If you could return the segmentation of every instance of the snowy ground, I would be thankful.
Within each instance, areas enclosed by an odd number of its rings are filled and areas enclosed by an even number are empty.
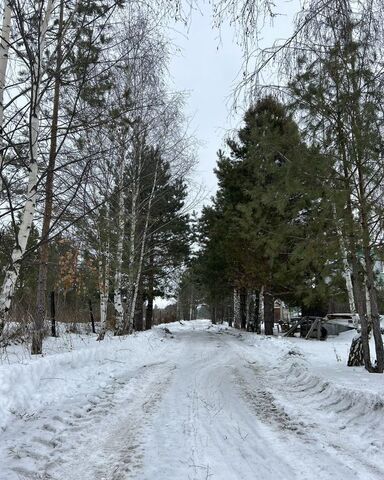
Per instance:
[[[127,338],[109,338],[99,345],[93,336],[66,335],[47,341],[47,356],[31,359],[23,346],[9,348],[0,358],[0,480],[40,479],[71,480],[203,480],[212,479],[225,480],[384,479],[384,376],[367,374],[362,368],[347,368],[345,364],[350,342],[350,333],[324,342],[261,337],[221,327],[213,327],[207,320],[168,325],[172,335],[159,328]]]

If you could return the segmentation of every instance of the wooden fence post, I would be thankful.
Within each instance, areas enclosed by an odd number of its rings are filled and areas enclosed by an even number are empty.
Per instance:
[[[51,291],[50,296],[50,300],[51,320],[51,335],[52,337],[56,337],[57,336],[56,329],[55,307],[55,292],[53,291]]]
[[[89,307],[90,317],[92,328],[92,332],[95,333],[96,333],[95,327],[94,314],[93,316],[92,302],[90,298],[89,299]]]

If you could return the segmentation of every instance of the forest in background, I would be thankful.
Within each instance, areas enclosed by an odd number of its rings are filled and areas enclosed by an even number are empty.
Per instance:
[[[220,27],[226,19],[238,26],[238,40],[244,51],[244,74],[237,93],[244,92],[246,114],[240,130],[228,140],[226,150],[218,152],[218,192],[198,221],[192,220],[187,185],[194,162],[194,141],[188,133],[181,94],[170,91],[167,85],[167,63],[173,52],[163,29],[170,19],[183,21],[195,2],[159,2],[149,4],[125,1],[4,1],[0,51],[1,198],[0,203],[2,285],[0,295],[0,338],[5,344],[10,321],[19,321],[31,337],[31,353],[41,353],[50,299],[54,299],[58,316],[64,319],[87,318],[92,310],[100,323],[99,340],[110,327],[117,336],[152,326],[154,297],[175,294],[178,299],[178,315],[193,318],[197,303],[208,303],[213,320],[228,318],[235,326],[259,331],[263,320],[266,334],[272,334],[274,298],[307,312],[324,313],[331,300],[359,314],[361,325],[360,343],[363,362],[368,371],[384,372],[384,352],[380,328],[381,288],[378,269],[383,259],[383,99],[383,7],[378,0],[304,0],[290,38],[263,49],[258,46],[260,20],[278,15],[279,5],[265,0],[219,0],[213,4],[214,25]],[[262,81],[265,68],[276,71],[275,83]],[[369,343],[371,333],[375,340],[376,364],[372,361]],[[259,316],[260,297],[263,303],[264,319]]]
[[[213,321],[227,320],[236,327],[258,332],[273,335],[275,299],[308,315],[322,316],[336,310],[358,314],[361,326],[359,337],[352,343],[351,351],[359,350],[358,363],[364,364],[368,371],[383,373],[384,356],[380,317],[383,312],[383,181],[384,177],[383,136],[383,7],[380,2],[339,0],[333,2],[312,0],[303,3],[301,12],[296,16],[293,36],[266,49],[257,48],[251,33],[258,9],[249,2],[236,2],[243,7],[240,24],[247,62],[256,61],[256,68],[245,74],[238,91],[245,90],[252,98],[240,129],[228,139],[226,151],[218,151],[217,175],[219,187],[211,206],[204,208],[197,228],[201,249],[193,258],[182,282],[183,295],[209,304]],[[276,83],[263,83],[263,70],[268,65],[275,71]],[[375,362],[371,358],[369,339],[374,338]],[[263,6],[274,6],[266,1]]]

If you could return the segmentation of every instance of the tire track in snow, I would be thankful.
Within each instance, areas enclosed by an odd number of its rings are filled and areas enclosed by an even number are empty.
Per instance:
[[[242,396],[250,406],[260,421],[269,423],[277,428],[277,429],[296,433],[298,435],[305,435],[305,425],[289,416],[285,410],[277,403],[275,397],[266,387],[260,374],[260,369],[257,369],[253,366],[248,366],[257,376],[257,381],[252,384],[248,383],[240,373],[238,369],[234,369],[233,372],[235,383],[240,387]]]
[[[263,364],[255,365],[256,361],[251,361],[257,353],[252,346],[239,342],[237,348],[239,357],[247,364],[247,368],[236,374],[244,396],[262,420],[281,430],[292,438],[288,442],[303,442],[302,446],[297,449],[300,454],[296,459],[299,464],[303,456],[310,462],[320,453],[317,467],[320,472],[307,478],[335,478],[339,480],[354,478],[361,480],[380,480],[384,478],[384,471],[359,450],[355,449],[349,439],[355,432],[347,427],[351,407],[355,402],[343,394],[335,395],[328,382],[322,382],[317,378],[301,373],[297,375],[298,370],[307,371],[304,363],[293,362],[297,377],[296,381],[288,380],[286,369],[280,366],[287,364],[287,355],[275,359],[278,365],[271,370]],[[292,439],[293,432],[299,434],[299,438]],[[308,444],[313,446],[312,451],[307,448]],[[263,403],[266,398],[267,404]]]
[[[63,408],[62,412],[58,415],[56,405],[26,419],[20,418],[8,433],[2,447],[12,461],[9,470],[0,469],[0,480],[73,480],[77,479],[108,480],[128,479],[127,475],[140,465],[142,454],[139,434],[153,412],[165,389],[173,372],[174,367],[161,362],[141,367],[133,372],[127,372],[112,379],[110,383],[101,388],[95,396],[85,399],[84,405],[79,408],[77,400]],[[95,440],[90,444],[90,438]]]
[[[100,388],[95,387],[93,395],[84,396],[82,406],[76,397],[65,405],[52,405],[34,415],[20,417],[3,437],[9,456],[14,456],[7,472],[0,467],[0,480],[286,480],[343,480],[351,478],[358,480],[381,480],[384,476],[383,471],[346,443],[358,419],[358,410],[345,394],[337,401],[329,385],[320,384],[313,376],[300,373],[297,378],[287,372],[285,360],[278,355],[274,358],[270,342],[249,336],[257,346],[246,344],[247,335],[232,331],[228,334],[215,328],[191,330],[188,326],[185,332],[176,331],[162,362],[130,371],[117,365],[112,378]],[[322,400],[326,410],[319,411]],[[277,368],[271,371],[271,364]]]
[[[235,378],[232,371],[239,359],[232,347],[212,331],[199,331],[174,337],[184,343],[184,350],[180,357],[180,365],[166,394],[163,398],[148,434],[151,439],[151,450],[146,452],[143,471],[138,473],[136,480],[166,480],[170,479],[201,480],[211,479],[224,480],[255,480],[259,478],[265,480],[295,480],[295,472],[283,458],[276,462],[279,452],[267,436],[264,428],[255,416],[245,405],[245,401],[239,393]],[[238,342],[237,337],[230,341]]]

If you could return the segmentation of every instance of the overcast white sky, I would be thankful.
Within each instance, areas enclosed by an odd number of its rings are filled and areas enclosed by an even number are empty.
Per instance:
[[[196,153],[198,164],[195,169],[194,178],[197,184],[203,185],[205,194],[201,196],[196,210],[200,210],[203,204],[208,204],[211,196],[215,194],[217,186],[216,178],[213,171],[216,165],[216,151],[224,146],[224,136],[241,124],[242,112],[236,115],[230,110],[233,103],[232,93],[242,67],[242,50],[236,43],[234,30],[227,25],[223,27],[220,34],[212,25],[210,6],[202,4],[202,13],[194,12],[188,30],[177,24],[174,31],[170,32],[174,42],[180,47],[181,53],[173,56],[170,65],[170,73],[174,90],[187,92],[186,114],[191,118],[191,131],[201,143]],[[292,29],[292,18],[297,9],[299,0],[277,0],[279,11],[284,14],[274,22],[274,26],[263,31],[262,45],[269,46],[277,39],[286,38]],[[171,301],[156,298],[157,307],[163,307]]]
[[[210,7],[206,7],[202,16],[199,12],[194,12],[188,30],[177,25],[180,34],[174,33],[174,40],[181,49],[180,54],[172,57],[170,68],[170,73],[173,79],[174,89],[188,92],[186,111],[187,116],[191,118],[191,129],[200,143],[197,154],[199,163],[196,167],[194,178],[204,186],[204,200],[200,203],[208,203],[209,199],[216,191],[216,180],[213,170],[216,164],[216,151],[223,146],[223,138],[229,128],[236,128],[239,119],[229,117],[231,94],[235,80],[241,66],[241,51],[235,42],[233,33],[229,27],[223,31],[220,39],[218,30],[211,27]]]
[[[194,178],[204,186],[205,194],[200,203],[199,207],[208,203],[211,196],[215,193],[217,185],[213,170],[216,164],[216,151],[224,146],[223,137],[231,130],[239,126],[242,114],[230,114],[230,108],[232,104],[232,93],[242,66],[242,50],[236,43],[234,30],[227,25],[222,28],[221,33],[212,27],[210,6],[202,4],[202,13],[194,12],[188,29],[183,29],[182,25],[176,25],[177,32],[172,33],[174,41],[181,49],[180,55],[173,55],[170,67],[170,73],[173,78],[173,85],[176,90],[188,92],[186,112],[191,119],[191,130],[201,143],[197,152],[198,164],[196,168]],[[291,29],[292,13],[296,11],[298,0],[276,2],[283,15],[275,21],[274,26],[263,31],[263,45],[271,45],[275,39],[283,38],[289,35]]]

